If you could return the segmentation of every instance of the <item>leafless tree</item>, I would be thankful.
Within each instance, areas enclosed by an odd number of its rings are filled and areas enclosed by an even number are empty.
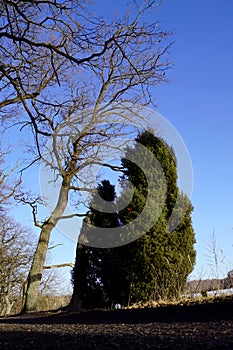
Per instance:
[[[33,258],[36,246],[36,237],[28,227],[23,227],[12,218],[2,213],[0,216],[0,292],[0,316],[5,316],[11,314],[13,309],[18,310],[22,306],[24,294],[24,288]],[[66,287],[63,281],[62,274],[55,270],[44,271],[39,292],[41,296],[48,295],[54,296],[63,294]],[[51,258],[52,257],[47,255],[46,260],[47,265]],[[47,269],[45,265],[44,270]]]
[[[13,197],[19,189],[20,181],[13,180],[11,176],[15,169],[7,167],[6,158],[11,151],[7,150],[4,151],[1,146],[0,157],[0,315],[4,315],[9,314],[15,301],[20,297],[22,285],[25,279],[25,272],[28,273],[32,256],[34,252],[31,249],[31,242],[27,230],[19,225],[9,216],[7,214],[9,208],[13,202]]]
[[[159,1],[153,0],[140,3],[132,1],[131,10],[112,20],[94,17],[88,11],[88,6],[84,1],[76,0],[50,1],[52,0],[17,1],[3,0],[0,9],[1,13],[0,52],[2,62],[0,66],[1,82],[0,90],[1,96],[0,104],[3,122],[7,125],[7,118],[16,104],[15,122],[32,130],[35,140],[35,154],[28,166],[38,159],[42,160],[47,167],[54,170],[59,184],[59,196],[49,217],[42,221],[37,220],[37,209],[38,201],[22,194],[20,199],[31,206],[35,225],[41,230],[40,236],[28,279],[25,303],[25,311],[33,311],[36,307],[43,267],[51,233],[59,221],[65,218],[64,213],[71,190],[78,194],[83,190],[89,190],[87,184],[90,176],[81,179],[86,184],[83,188],[76,184],[83,174],[87,175],[87,169],[90,164],[98,164],[106,147],[115,149],[112,140],[115,135],[124,134],[128,129],[121,126],[130,122],[131,115],[130,104],[134,103],[147,104],[155,102],[151,91],[155,85],[166,81],[166,71],[170,64],[166,57],[170,45],[167,41],[171,33],[163,31],[154,19],[155,15],[149,16],[149,12],[158,6]],[[127,112],[124,106],[129,106]]]
[[[158,5],[158,1],[145,1],[141,6],[135,5],[131,15],[127,14],[112,21],[108,21],[101,18],[92,17],[86,8],[86,2],[78,0],[47,1],[19,1],[3,0],[0,8],[1,16],[0,49],[1,63],[0,67],[1,81],[0,90],[1,94],[0,105],[3,120],[8,118],[11,111],[8,107],[17,103],[17,114],[20,118],[21,126],[30,126],[34,134],[39,153],[39,136],[53,135],[54,128],[64,115],[104,102],[128,100],[143,103],[153,101],[150,88],[165,80],[165,72],[169,65],[165,56],[170,45],[166,43],[166,38],[172,33],[161,31],[157,21],[146,23],[143,18],[146,13]],[[44,105],[56,110],[57,114],[52,116],[42,112]],[[74,88],[71,95],[66,93],[70,85]]]
[[[218,247],[215,231],[213,231],[211,235],[206,249],[208,253],[207,252],[206,258],[207,256],[207,263],[209,266],[211,270],[212,276],[218,283],[219,284],[217,289],[220,289],[221,284],[221,280],[219,276],[219,275],[224,273],[221,269],[221,265],[223,267],[225,264],[225,257],[224,253],[222,249]]]
[[[0,146],[0,213],[1,213],[5,212],[7,207],[12,201],[13,196],[15,195],[19,187],[21,180],[16,181],[16,180],[11,178],[11,176],[14,172],[15,169],[10,169],[6,167],[5,168],[6,162],[6,161],[5,157],[9,154],[10,150],[3,151],[1,145]]]
[[[28,227],[23,227],[18,223],[9,215],[8,211],[14,204],[14,197],[19,193],[20,179],[17,181],[11,178],[14,172],[15,168],[7,169],[6,165],[7,157],[11,151],[7,150],[0,153],[0,315],[3,316],[10,314],[15,303],[19,308],[22,300],[24,291],[24,287],[32,261],[36,246],[36,237]],[[65,288],[61,277],[56,270],[44,272],[40,290],[40,294],[48,293],[53,294],[58,290]],[[45,260],[47,265],[49,261],[48,258],[51,257],[48,253]],[[54,266],[44,266],[45,271],[48,267]],[[52,248],[56,247],[49,247],[49,253]],[[62,264],[66,266],[70,266],[70,264]]]
[[[34,238],[31,231],[26,228],[22,227],[11,218],[3,214],[0,219],[0,296],[0,306],[1,304],[0,312],[1,316],[10,314],[14,303],[18,302],[22,297],[22,287],[27,277],[27,276],[35,249],[35,236]]]

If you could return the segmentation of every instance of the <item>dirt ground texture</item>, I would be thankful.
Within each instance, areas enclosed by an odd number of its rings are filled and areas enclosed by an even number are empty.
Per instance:
[[[233,297],[190,305],[172,305],[153,308],[135,309],[125,309],[105,311],[104,310],[80,312],[63,311],[58,313],[43,313],[19,315],[14,317],[0,318],[0,349],[94,349],[183,349],[233,349]]]

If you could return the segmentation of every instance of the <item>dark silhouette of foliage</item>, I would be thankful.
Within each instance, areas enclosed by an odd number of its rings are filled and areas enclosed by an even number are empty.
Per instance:
[[[192,224],[191,215],[193,208],[187,196],[180,191],[177,185],[177,162],[173,149],[150,131],[143,131],[136,139],[135,147],[127,147],[122,164],[125,168],[123,178],[127,180],[117,201],[123,200],[126,195],[130,180],[134,188],[134,192],[131,200],[125,208],[119,212],[108,214],[91,209],[88,219],[94,225],[105,227],[115,227],[132,223],[142,213],[150,194],[150,206],[146,214],[149,222],[153,222],[153,217],[157,218],[149,229],[142,235],[142,226],[132,225],[130,234],[139,238],[129,244],[116,248],[107,249],[84,247],[79,244],[77,248],[76,265],[73,272],[74,294],[81,300],[84,307],[112,306],[117,303],[125,305],[141,301],[164,299],[170,299],[178,296],[184,289],[188,276],[193,269],[196,256],[194,248],[195,238]],[[112,186],[107,180],[98,186],[98,192],[107,200],[114,200],[115,194]],[[146,163],[140,168],[137,164],[137,159],[143,159],[143,151],[141,145],[150,150],[149,158],[144,159]],[[174,220],[178,218],[178,224],[173,231],[169,231],[169,219],[174,212]],[[135,162],[131,160],[133,153]],[[162,210],[159,203],[163,205]],[[92,200],[95,202],[95,195]],[[146,174],[142,169],[146,169]],[[152,187],[147,186],[152,183]]]

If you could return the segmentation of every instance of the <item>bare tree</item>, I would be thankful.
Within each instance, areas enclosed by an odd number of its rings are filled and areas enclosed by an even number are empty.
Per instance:
[[[16,193],[18,189],[21,182],[21,180],[16,181],[16,180],[11,178],[11,176],[14,172],[15,169],[13,169],[5,168],[6,163],[6,159],[5,158],[10,152],[10,150],[3,151],[1,145],[0,146],[0,212],[5,212],[7,207],[12,201],[13,197]]]
[[[35,138],[35,154],[28,166],[38,159],[42,160],[47,167],[54,170],[59,188],[59,196],[48,218],[42,221],[37,220],[37,209],[38,201],[28,196],[22,195],[20,200],[31,206],[35,225],[41,230],[40,236],[28,279],[25,303],[25,311],[35,310],[44,263],[51,233],[59,221],[67,218],[64,214],[71,191],[78,194],[82,191],[90,191],[90,178],[87,172],[89,164],[99,164],[102,155],[108,147],[114,148],[113,137],[128,132],[126,125],[132,117],[129,104],[136,103],[147,104],[153,102],[152,90],[154,86],[166,80],[166,71],[170,64],[166,57],[170,44],[165,41],[171,33],[162,31],[153,16],[149,17],[148,13],[158,6],[159,1],[145,1],[142,5],[132,1],[131,11],[111,21],[92,17],[84,6],[85,2],[68,0],[58,1],[10,1],[4,0],[0,9],[2,16],[0,39],[1,49],[0,54],[4,63],[0,67],[2,83],[0,90],[2,97],[0,104],[4,115],[9,116],[9,111],[15,104],[19,105],[16,122],[31,129]],[[85,185],[81,188],[79,184],[80,177]],[[124,106],[129,106],[127,111]]]
[[[12,313],[12,309],[19,310],[22,306],[27,278],[33,258],[36,246],[36,238],[35,236],[28,227],[24,227],[5,214],[1,214],[0,217],[0,296],[0,316],[5,316]],[[44,271],[39,291],[40,295],[60,295],[62,290],[63,292],[66,287],[63,281],[62,274],[55,270]],[[47,254],[46,259],[46,263],[50,262],[51,256]]]
[[[11,178],[16,168],[6,169],[7,160],[10,150],[0,152],[0,278],[0,316],[9,315],[12,311],[12,307],[18,310],[22,305],[25,284],[32,261],[36,246],[36,237],[28,227],[24,227],[15,221],[12,217],[8,215],[8,210],[14,203],[14,196],[17,196],[19,192],[20,179],[17,181]],[[40,290],[40,294],[47,293],[53,294],[56,291],[65,288],[60,275],[56,270],[44,272]],[[71,266],[71,263],[58,265],[58,267]],[[46,265],[51,257],[48,253],[46,259]],[[45,269],[52,268],[54,265],[42,267]],[[56,247],[56,246],[49,247],[49,252]]]
[[[63,271],[64,271],[63,267],[70,267],[70,268],[74,266],[74,264],[70,262],[66,263],[53,264],[51,263],[52,259],[51,251],[59,246],[61,246],[64,244],[57,244],[55,245],[50,245],[47,252],[45,264],[47,264],[43,266],[43,271],[42,280],[40,286],[39,292],[41,296],[48,296],[46,295],[58,296],[65,295],[70,288],[70,287],[67,283],[66,279],[64,279]]]
[[[96,103],[101,90],[101,102],[120,101],[125,100],[127,94],[128,100],[146,103],[152,100],[150,91],[151,87],[165,80],[165,72],[169,64],[164,57],[170,45],[166,45],[166,39],[171,33],[162,31],[156,21],[147,24],[143,18],[144,14],[158,5],[158,1],[145,1],[142,6],[136,5],[132,11],[133,15],[129,14],[108,22],[102,18],[93,18],[85,7],[86,2],[78,0],[48,1],[19,1],[2,0],[0,10],[1,14],[0,49],[1,63],[0,67],[1,81],[0,90],[1,94],[0,105],[2,116],[8,118],[11,111],[7,107],[12,106],[17,102],[17,109],[22,107],[17,113],[20,117],[20,123],[30,126],[34,134],[39,153],[39,135],[46,136],[53,134],[53,128],[57,121],[56,115],[52,119],[47,114],[41,112],[42,106],[54,107],[59,115],[62,109],[63,116],[89,106],[93,107]],[[71,85],[75,88],[70,97],[65,92]]]
[[[3,151],[1,146],[0,157],[0,278],[0,315],[5,315],[10,314],[12,308],[15,302],[21,297],[22,291],[22,286],[28,272],[34,251],[32,248],[32,239],[31,234],[27,229],[22,227],[14,221],[11,217],[6,214],[13,201],[13,197],[19,191],[20,179],[17,181],[11,178],[11,176],[15,169],[10,168],[6,166],[6,158],[10,151],[10,150]]]
[[[221,284],[221,280],[218,276],[222,273],[221,268],[225,263],[225,257],[224,253],[222,249],[218,247],[215,231],[213,231],[210,237],[209,242],[206,249],[208,253],[206,256],[207,258],[207,263],[211,269],[212,276],[210,276],[216,280],[218,285],[215,289],[219,289]]]
[[[1,316],[10,314],[12,308],[15,303],[21,300],[23,291],[22,287],[27,277],[27,276],[35,249],[35,239],[29,229],[21,226],[8,216],[2,214],[0,220],[0,273],[1,277],[0,282],[0,314]]]

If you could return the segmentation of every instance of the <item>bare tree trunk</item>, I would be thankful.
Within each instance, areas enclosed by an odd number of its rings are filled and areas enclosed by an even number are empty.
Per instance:
[[[5,316],[9,316],[11,313],[12,308],[14,304],[13,300],[12,302],[10,302],[9,297],[9,295],[6,295],[5,299],[6,305],[6,309],[4,317]]]
[[[29,273],[25,298],[24,311],[30,312],[36,310],[37,306],[38,297],[40,284],[42,278],[43,266],[48,248],[49,241],[51,233],[54,227],[54,225],[47,223],[43,225],[43,227],[41,231],[39,240],[31,268]]]
[[[48,249],[49,242],[52,230],[56,225],[59,219],[63,214],[68,202],[68,198],[69,184],[65,181],[63,181],[60,191],[59,198],[55,209],[49,218],[41,227],[41,231],[38,243],[30,271],[28,276],[26,288],[25,299],[23,307],[23,311],[27,312],[31,312],[36,310],[38,301],[40,282],[41,283],[43,268],[46,256]]]
[[[14,304],[14,301],[10,302],[9,296],[9,292],[7,292],[7,293],[4,297],[4,302],[2,307],[0,311],[0,316],[9,316],[11,313],[12,308]]]

